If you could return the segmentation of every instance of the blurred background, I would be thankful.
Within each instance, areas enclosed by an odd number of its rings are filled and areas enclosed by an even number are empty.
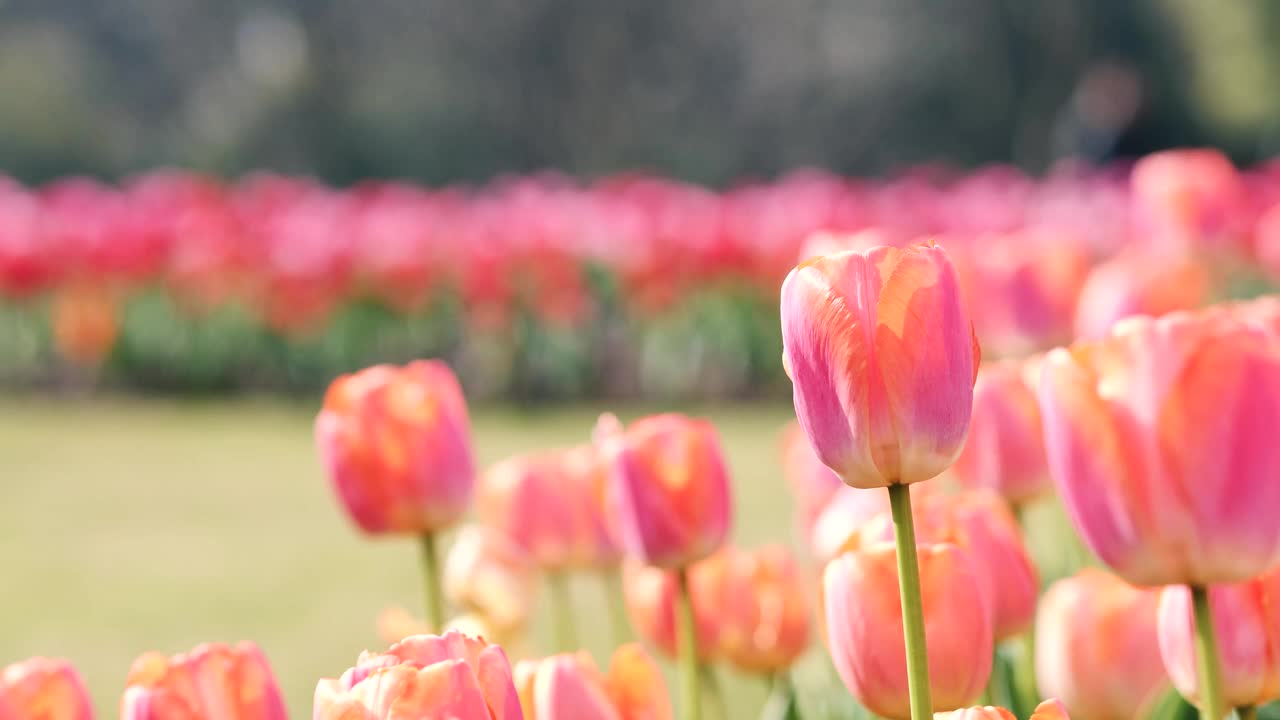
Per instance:
[[[794,538],[777,446],[790,410],[777,321],[777,285],[821,229],[872,233],[857,243],[942,236],[977,295],[970,295],[986,355],[1019,354],[1069,340],[1080,325],[1076,302],[1094,269],[1108,299],[1109,263],[1139,245],[1153,258],[1172,257],[1181,232],[1224,238],[1251,260],[1211,282],[1183,265],[1185,293],[1150,306],[1162,310],[1268,289],[1280,260],[1280,182],[1280,26],[1280,2],[1178,0],[847,0],[470,0],[466,2],[358,0],[0,0],[0,567],[0,664],[34,654],[67,655],[82,668],[103,713],[115,706],[130,660],[148,648],[173,653],[205,640],[257,639],[275,664],[294,714],[305,717],[316,677],[337,675],[377,640],[373,619],[385,604],[420,605],[409,544],[364,542],[339,514],[313,453],[310,422],[332,377],[375,362],[442,356],[457,370],[473,403],[476,444],[485,463],[541,447],[586,442],[597,412],[614,407],[625,419],[671,407],[709,415],[719,424],[737,484],[738,542]],[[1130,163],[1152,152],[1190,145],[1223,151],[1158,173],[1152,185],[1131,186]],[[728,693],[737,718],[758,707],[765,690],[745,680]],[[1040,550],[1045,583],[1065,571],[1052,531]],[[603,616],[601,600],[582,587],[584,617]],[[1044,527],[1063,528],[1051,507]]]

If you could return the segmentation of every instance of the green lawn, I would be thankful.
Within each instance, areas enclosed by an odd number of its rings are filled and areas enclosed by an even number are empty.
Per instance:
[[[130,661],[144,650],[183,651],[202,641],[252,639],[262,646],[275,667],[294,718],[309,717],[315,679],[340,674],[364,648],[379,647],[373,624],[379,609],[389,604],[421,606],[414,543],[400,540],[369,541],[356,533],[335,506],[313,450],[311,423],[315,407],[256,401],[182,402],[156,400],[0,398],[0,665],[37,653],[72,658],[86,678],[102,716],[113,717]],[[744,544],[791,539],[791,503],[777,463],[778,432],[792,414],[787,405],[720,406],[700,412],[718,424],[736,483],[736,539]],[[585,441],[599,408],[556,409],[525,413],[496,408],[474,410],[475,440],[485,464],[517,452]],[[608,625],[598,586],[584,579],[575,589],[584,636],[598,657],[607,649]],[[764,697],[761,682],[724,675],[730,718],[751,718]],[[547,639],[543,622],[533,646]]]

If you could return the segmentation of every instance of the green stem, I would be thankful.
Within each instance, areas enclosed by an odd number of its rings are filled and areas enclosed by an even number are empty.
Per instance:
[[[933,715],[917,553],[909,486],[896,482],[888,487],[893,518],[904,632],[911,720],[931,720]]]
[[[1210,720],[1222,720],[1225,714],[1222,696],[1220,672],[1220,664],[1211,613],[1208,588],[1204,586],[1190,586],[1193,604],[1195,624],[1195,646],[1198,675],[1198,687],[1201,712],[1201,717]]]
[[[554,637],[557,652],[570,652],[578,649],[575,624],[573,618],[572,602],[567,575],[563,572],[553,572],[546,573],[551,594]]]
[[[1256,705],[1247,705],[1236,708],[1236,712],[1239,720],[1257,720],[1258,716],[1258,711]]]
[[[602,583],[606,597],[606,605],[612,627],[614,638],[614,645],[619,646],[631,641],[633,637],[630,623],[626,610],[620,570],[615,567],[602,571],[601,576]]]
[[[421,535],[421,558],[424,580],[426,620],[432,633],[442,633],[445,623],[445,608],[442,593],[439,562],[435,542],[436,538],[434,533],[428,532]]]
[[[727,712],[722,695],[718,678],[713,668],[708,665],[701,665],[699,672],[700,677],[708,702],[712,709],[712,715],[719,720],[727,720]]]
[[[1018,658],[1019,662],[1014,674],[1015,690],[1022,706],[1032,708],[1039,703],[1039,693],[1036,680],[1035,667],[1035,621],[1033,613],[1031,625],[1021,639]],[[1025,543],[1030,553],[1030,544],[1027,540],[1027,503],[1021,503],[1014,506],[1015,515]]]
[[[701,707],[697,637],[694,613],[686,569],[681,567],[677,572],[678,582],[677,605],[677,648],[679,659],[680,684],[681,690],[682,720],[701,720]]]

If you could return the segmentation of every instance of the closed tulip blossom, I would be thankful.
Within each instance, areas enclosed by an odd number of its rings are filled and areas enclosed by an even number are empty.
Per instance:
[[[440,636],[423,635],[406,638],[390,647],[386,653],[362,653],[356,664],[337,679],[321,679],[316,687],[313,716],[315,720],[400,720],[404,718],[458,718],[462,720],[521,720],[522,714],[508,659],[500,647],[455,631]]]
[[[795,499],[797,523],[801,537],[806,543],[812,537],[817,520],[830,500],[842,486],[839,476],[821,462],[810,446],[808,439],[797,423],[789,425],[783,437],[782,452],[783,473]],[[884,498],[886,508],[888,498]]]
[[[1160,656],[1156,630],[1157,591],[1134,587],[1104,570],[1086,567],[1075,575],[1054,582],[1041,599],[1036,622],[1036,683],[1043,693],[1059,698],[1079,717],[1094,720],[1129,720],[1145,716],[1169,684]]]
[[[824,574],[824,599],[827,637],[830,653],[841,679],[855,698],[872,712],[892,720],[911,718],[906,656],[894,544],[878,543],[842,554],[829,563]],[[965,552],[953,544],[922,545],[919,550],[922,600],[934,710],[952,710],[966,706],[982,692],[990,675],[993,646],[991,615],[977,577]]]
[[[1077,338],[1091,340],[1105,337],[1114,325],[1125,318],[1138,315],[1157,316],[1177,311],[1197,308],[1208,300],[1211,288],[1208,272],[1202,264],[1185,257],[1132,250],[1126,250],[1092,269],[1079,294],[1075,316],[1075,333]]]
[[[168,657],[156,652],[147,653],[137,658],[130,669],[120,711],[122,720],[184,720],[188,718],[236,718],[242,720],[284,720],[288,717],[278,685],[266,658],[254,644],[246,642],[233,646],[218,644],[200,645],[189,653]]]
[[[81,677],[72,665],[66,660],[41,657],[34,657],[5,667],[0,674],[0,718],[7,720],[93,720],[94,714],[91,699]]]
[[[1198,586],[1246,581],[1280,563],[1280,523],[1275,522],[1275,508],[1280,506],[1280,447],[1270,435],[1270,428],[1280,427],[1280,343],[1261,328],[1220,309],[1125,321],[1103,340],[1053,351],[1046,357],[1039,394],[1049,468],[1074,525],[1097,556],[1129,582],[1139,585],[1188,584]]]
[[[1031,501],[1053,489],[1045,458],[1039,408],[1035,391],[1038,384],[1039,360],[1026,361],[1006,361],[985,365],[979,372],[975,386],[971,423],[966,443],[952,470],[961,483],[970,488],[989,488],[999,493],[1014,507]]]
[[[802,577],[794,560],[784,547],[771,545],[752,551],[730,550],[725,575],[718,642],[721,655],[736,667],[746,672],[772,674],[788,669],[807,648],[809,639],[809,609]]]
[[[904,249],[880,246],[863,252],[850,251],[808,260],[792,270],[782,287],[781,304],[784,364],[792,381],[796,416],[820,459],[854,487],[871,488],[919,482],[941,474],[959,454],[967,431],[979,353],[951,261],[941,246],[925,245]]]
[[[1224,703],[1229,706],[1250,706],[1261,705],[1280,698],[1280,568],[1245,583],[1212,586],[1209,591],[1213,622],[1221,653]],[[1195,664],[1193,616],[1190,594],[1184,586],[1169,586],[1162,591],[1158,611],[1158,632],[1160,652],[1174,685],[1183,696],[1193,701],[1200,700]]]
[[[520,661],[515,668],[515,677],[525,720],[671,720],[672,716],[666,685],[659,668],[639,645],[627,644],[617,648],[613,654],[607,674],[601,674],[590,655],[585,652],[558,655],[539,660]]]
[[[675,572],[634,561],[626,561],[623,566],[623,587],[628,616],[637,635],[666,656],[676,659],[679,650],[677,606],[680,582]],[[719,636],[724,617],[726,579],[730,563],[731,550],[727,548],[688,568],[688,585],[695,622],[698,659],[705,661],[717,659],[720,649]]]
[[[490,639],[507,639],[520,632],[528,623],[535,586],[535,567],[527,553],[507,536],[498,530],[478,525],[466,525],[458,532],[446,558],[443,577],[444,593],[455,606],[484,618],[486,626],[497,635]]]

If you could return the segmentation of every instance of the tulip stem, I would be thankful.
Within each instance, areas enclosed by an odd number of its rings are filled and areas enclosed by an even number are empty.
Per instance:
[[[1201,717],[1212,720],[1222,720],[1225,713],[1222,697],[1220,670],[1220,664],[1211,613],[1208,586],[1192,585],[1190,589],[1193,602],[1195,626],[1195,646],[1198,674],[1198,687],[1201,711]]]
[[[900,482],[888,486],[893,520],[903,621],[911,720],[932,720],[933,714],[916,542],[909,486]]]
[[[1239,720],[1257,720],[1258,716],[1258,711],[1256,705],[1245,705],[1237,708],[1236,712]]]
[[[570,589],[568,583],[568,578],[565,572],[552,571],[548,573],[547,577],[552,599],[553,626],[557,653],[570,652],[578,649]]]
[[[711,707],[713,716],[718,720],[727,720],[727,712],[722,695],[718,678],[712,666],[700,664],[699,672],[702,684],[703,684],[708,702]]]
[[[617,568],[602,570],[601,577],[614,636],[614,646],[620,646],[632,640],[631,626],[626,611],[620,573]]]
[[[436,546],[436,537],[434,532],[426,532],[421,537],[421,559],[424,578],[426,620],[432,633],[439,633],[443,631],[445,620],[445,608],[442,594],[439,561]]]
[[[682,720],[701,720],[701,708],[699,667],[695,619],[686,568],[679,568],[677,572],[678,581],[677,608],[678,649],[682,712],[681,716]]]

